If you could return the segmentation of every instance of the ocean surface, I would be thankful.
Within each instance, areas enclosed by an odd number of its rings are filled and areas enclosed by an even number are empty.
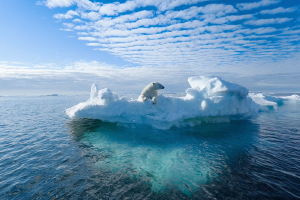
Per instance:
[[[90,96],[50,96],[28,97],[0,97],[0,199],[139,199],[300,199],[300,101],[294,100],[288,100],[276,108],[270,108],[259,112],[257,118],[218,123],[203,123],[193,127],[172,128],[164,130],[147,127],[129,127],[121,126],[115,123],[105,123],[99,120],[91,119],[71,119],[66,115],[65,110],[81,102],[86,101]]]

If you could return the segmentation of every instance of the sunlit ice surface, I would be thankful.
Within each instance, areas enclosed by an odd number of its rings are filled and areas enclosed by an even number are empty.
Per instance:
[[[154,105],[150,99],[142,102],[136,99],[129,99],[125,97],[121,97],[107,88],[100,90],[96,84],[92,84],[90,98],[85,102],[80,103],[66,110],[66,114],[72,118],[86,118],[99,119],[106,122],[116,122],[123,125],[131,125],[135,126],[146,125],[161,129],[168,129],[172,127],[193,126],[203,122],[220,122],[229,121],[233,119],[243,119],[255,117],[259,109],[257,104],[248,95],[248,89],[237,84],[226,81],[218,77],[212,77],[199,76],[195,77],[190,77],[188,81],[191,87],[186,90],[186,95],[182,97],[169,97],[162,95],[157,96],[157,103]]]

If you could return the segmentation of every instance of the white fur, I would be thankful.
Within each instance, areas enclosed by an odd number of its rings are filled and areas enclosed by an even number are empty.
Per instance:
[[[157,104],[158,94],[157,90],[162,89],[164,89],[164,86],[157,82],[153,82],[151,83],[144,88],[141,94],[138,99],[138,101],[144,102],[147,98],[151,99],[153,104]]]

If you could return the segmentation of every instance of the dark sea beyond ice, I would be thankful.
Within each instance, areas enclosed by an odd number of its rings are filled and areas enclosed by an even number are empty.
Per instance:
[[[259,112],[257,118],[217,123],[203,123],[193,127],[174,127],[164,130],[147,127],[128,127],[95,119],[71,119],[65,114],[65,110],[89,98],[89,96],[75,96],[0,97],[0,199],[143,199],[300,199],[300,100],[287,100],[276,108],[269,108]]]

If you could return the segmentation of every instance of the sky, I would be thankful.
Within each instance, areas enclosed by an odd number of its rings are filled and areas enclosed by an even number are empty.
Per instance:
[[[184,92],[189,86],[187,77],[200,75],[221,77],[225,80],[237,83],[246,87],[253,92],[300,92],[300,0],[294,0],[221,0],[136,0],[118,1],[74,0],[12,0],[0,2],[0,96],[13,95],[88,94],[93,83],[97,83],[100,88],[108,88],[120,94],[138,93],[151,82],[157,81],[165,86],[164,93]]]

